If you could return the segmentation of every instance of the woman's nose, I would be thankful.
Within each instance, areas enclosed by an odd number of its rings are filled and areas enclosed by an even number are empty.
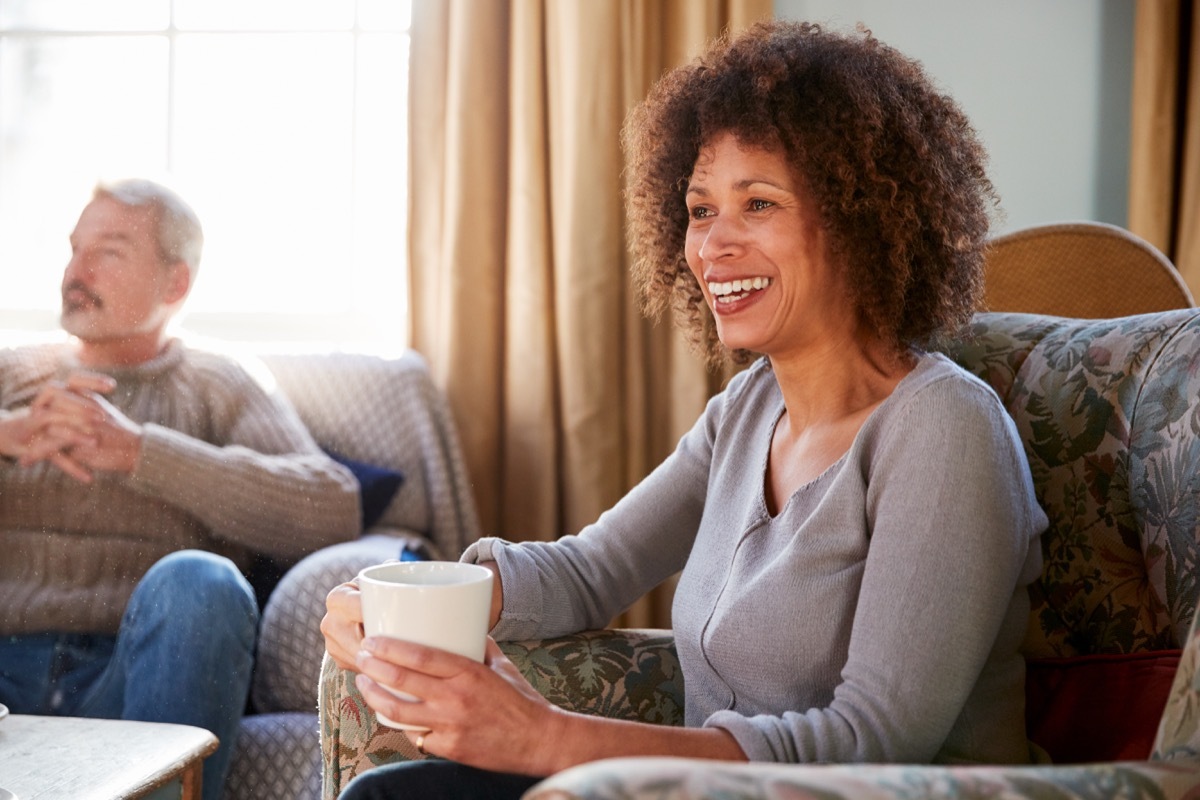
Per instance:
[[[719,215],[709,225],[700,247],[699,255],[702,260],[712,262],[736,255],[741,252],[744,246],[745,231],[743,226],[734,218],[729,215]]]

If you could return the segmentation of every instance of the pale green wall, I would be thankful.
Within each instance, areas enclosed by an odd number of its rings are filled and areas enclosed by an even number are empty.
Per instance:
[[[920,0],[774,0],[776,17],[821,22],[842,30],[862,21],[878,38],[922,62],[934,80],[959,101],[990,150],[992,179],[999,191],[1006,218],[997,225],[997,231],[1054,221],[1088,219],[1126,225],[1133,10],[1128,0]]]

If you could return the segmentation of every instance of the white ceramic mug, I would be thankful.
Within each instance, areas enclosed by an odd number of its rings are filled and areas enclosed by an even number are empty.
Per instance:
[[[414,562],[391,562],[369,567],[361,571],[358,577],[366,635],[390,637],[438,648],[483,662],[492,596],[493,573],[488,569],[474,564],[438,561]],[[399,723],[377,714],[379,723],[395,728],[413,730],[427,730],[421,727]],[[393,691],[401,699],[413,701],[418,699],[403,692]]]

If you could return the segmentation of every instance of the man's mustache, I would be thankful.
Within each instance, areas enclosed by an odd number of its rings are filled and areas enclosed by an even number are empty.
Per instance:
[[[80,281],[72,281],[63,287],[62,294],[64,303],[71,302],[67,299],[69,295],[76,292],[82,295],[93,304],[99,307],[103,305],[103,300]],[[78,305],[78,303],[71,303],[71,305]]]

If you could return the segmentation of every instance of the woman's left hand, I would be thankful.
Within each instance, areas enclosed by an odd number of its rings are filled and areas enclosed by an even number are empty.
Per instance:
[[[358,655],[356,684],[370,708],[395,721],[427,728],[421,743],[425,752],[479,768],[532,775],[544,775],[554,771],[553,765],[543,762],[548,748],[532,746],[537,742],[555,739],[554,728],[562,723],[566,715],[547,701],[533,688],[489,636],[483,663],[441,650],[385,637],[369,637],[363,641],[363,649]],[[416,702],[396,698],[384,686],[418,697]],[[406,731],[408,738],[416,744],[420,732]]]

